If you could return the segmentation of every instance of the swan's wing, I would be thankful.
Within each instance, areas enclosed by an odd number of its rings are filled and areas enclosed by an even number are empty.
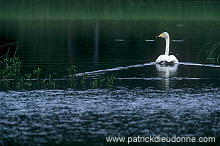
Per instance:
[[[170,55],[169,58],[171,60],[175,63],[178,63],[178,59],[173,55]]]
[[[178,62],[177,58],[173,55],[168,56],[164,55],[160,55],[156,60],[156,63],[166,62],[169,63],[173,62],[174,63],[178,63]]]
[[[156,63],[161,63],[159,62],[165,61],[166,56],[165,55],[161,55],[156,59]]]

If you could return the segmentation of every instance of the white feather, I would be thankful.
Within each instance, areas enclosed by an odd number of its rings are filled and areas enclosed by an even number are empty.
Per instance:
[[[173,55],[169,55],[169,45],[170,41],[169,34],[166,32],[161,33],[158,37],[160,37],[165,38],[166,42],[165,54],[164,55],[160,55],[156,60],[156,63],[174,63],[172,64],[178,63],[178,59]]]

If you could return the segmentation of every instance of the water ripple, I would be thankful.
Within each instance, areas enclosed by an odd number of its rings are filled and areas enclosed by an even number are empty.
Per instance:
[[[68,144],[78,142],[87,142],[90,140],[94,142],[105,142],[105,136],[148,136],[150,135],[155,136],[159,135],[164,136],[173,136],[171,135],[185,136],[189,135],[194,136],[212,136],[219,137],[220,119],[220,96],[218,88],[202,89],[197,91],[188,89],[174,89],[165,91],[161,90],[146,89],[134,88],[136,89],[119,88],[114,90],[106,89],[92,89],[80,91],[68,90],[39,90],[24,92],[17,92],[13,91],[5,92],[1,92],[1,114],[0,127],[3,134],[0,143],[3,144],[11,143],[16,144],[60,144]]]

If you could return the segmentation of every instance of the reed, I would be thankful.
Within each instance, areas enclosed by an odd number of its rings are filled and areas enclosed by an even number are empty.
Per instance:
[[[77,74],[76,66],[71,65],[68,69],[67,67],[68,75],[68,76],[70,80],[70,85],[71,87],[75,87],[76,85],[76,72]]]
[[[46,79],[41,79],[40,76],[41,72],[42,74],[42,69],[38,67],[38,68],[32,71],[32,73],[27,73],[23,74],[21,71],[22,63],[19,59],[20,58],[13,56],[15,57],[10,58],[7,56],[2,60],[1,64],[2,68],[0,70],[0,86],[1,86],[5,87],[2,89],[6,90],[10,89],[15,90],[23,90],[21,91],[36,89],[55,89],[59,86],[61,86],[57,84],[57,79],[53,78],[52,74]],[[76,66],[71,65],[68,69],[67,67],[68,76],[67,80],[71,81],[70,82],[70,88],[77,89],[82,90],[80,89],[97,88],[109,88],[113,87],[115,77],[116,76],[112,74],[110,75],[99,75],[98,78],[89,78],[87,74],[82,74],[84,75],[76,77],[77,71]],[[37,85],[36,83],[37,80]]]
[[[36,70],[33,70],[33,76],[38,80],[40,80],[40,74],[42,70],[41,68],[40,70],[39,66]]]
[[[47,87],[50,89],[55,89],[56,87],[56,80],[52,78],[52,75],[49,75],[48,84],[47,82]]]
[[[220,63],[220,42],[209,42],[204,45],[203,46],[198,54],[197,59],[198,60],[205,59],[209,61],[209,62],[216,63]]]
[[[143,0],[82,0],[42,0],[24,0],[20,1],[14,0],[1,0],[0,5],[1,8],[0,11],[1,14],[0,19],[13,19],[40,20],[46,20],[57,19],[74,20],[72,19],[83,20],[109,19],[118,20],[130,19],[141,20],[139,19],[146,20],[198,20],[213,20],[215,21],[220,19],[219,15],[220,11],[220,1],[175,1],[173,0],[169,1],[157,0],[153,1]]]

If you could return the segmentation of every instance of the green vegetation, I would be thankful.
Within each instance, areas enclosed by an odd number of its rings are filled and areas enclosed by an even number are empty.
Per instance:
[[[212,63],[220,63],[220,42],[209,42],[205,44],[200,51],[197,57],[197,60],[206,60]]]
[[[151,1],[147,0],[24,0],[20,1],[16,0],[1,0],[0,5],[1,8],[0,11],[1,14],[0,19],[10,19],[43,20],[60,19],[71,20],[75,19],[86,20],[106,19],[117,20],[133,20],[131,19],[140,20],[204,20],[219,20],[220,8],[220,2],[215,0],[207,1],[176,1],[172,0],[168,1],[160,0]]]
[[[70,84],[71,87],[75,87],[76,85],[76,81],[75,80],[76,76],[75,76],[77,72],[76,67],[72,65],[67,69],[68,73],[68,76],[70,80],[71,83]]]
[[[37,80],[40,80],[40,74],[42,70],[41,68],[40,70],[39,66],[36,70],[33,70],[33,74]]]
[[[43,70],[38,67],[37,69],[33,70],[33,73],[27,73],[23,75],[21,71],[21,66],[22,62],[20,61],[18,57],[13,56],[15,57],[10,58],[6,56],[1,63],[0,76],[0,86],[1,86],[3,90],[21,90],[42,89],[55,89],[58,87],[57,83],[57,79],[54,79],[52,75],[49,75],[48,79],[42,79],[41,80],[40,75],[42,71]],[[75,89],[98,88],[105,88],[105,87],[109,88],[113,87],[115,76],[114,74],[107,76],[101,75],[96,79],[89,78],[87,74],[83,74],[82,76],[76,76],[77,72],[76,67],[72,65],[67,69],[68,74],[68,78],[66,79],[70,81],[70,86],[68,87]]]

